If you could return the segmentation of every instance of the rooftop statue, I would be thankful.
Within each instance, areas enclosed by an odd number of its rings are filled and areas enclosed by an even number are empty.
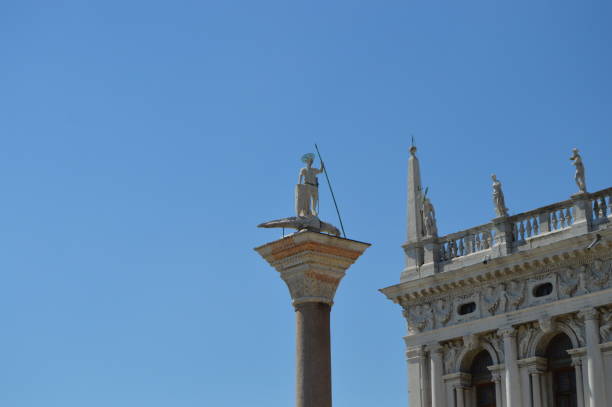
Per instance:
[[[318,193],[318,180],[317,175],[324,171],[324,165],[321,161],[321,169],[312,166],[315,158],[314,154],[309,153],[302,156],[302,161],[307,165],[300,170],[297,184],[295,190],[295,204],[296,216],[289,217],[262,223],[257,227],[268,228],[289,228],[299,230],[306,230],[321,233],[327,233],[332,235],[339,236],[340,232],[336,227],[328,223],[321,221],[318,217],[318,208],[319,204]]]
[[[492,184],[493,190],[493,202],[495,207],[496,213],[498,217],[508,216],[508,209],[505,205],[505,200],[504,195],[502,189],[502,184],[497,178],[495,174],[492,174],[493,186]]]
[[[422,206],[422,210],[424,230],[424,235],[427,237],[436,237],[438,232],[437,231],[437,227],[434,207],[429,198],[426,195],[427,189],[423,197]]]
[[[574,147],[573,154],[570,158],[574,165],[576,169],[575,176],[575,180],[578,187],[580,193],[586,193],[585,171],[583,162],[578,149]]]

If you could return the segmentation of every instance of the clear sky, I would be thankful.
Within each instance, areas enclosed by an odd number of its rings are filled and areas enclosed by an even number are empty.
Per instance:
[[[340,285],[332,315],[334,405],[339,407],[406,406],[407,382],[402,337],[406,330],[399,309],[376,290],[397,283],[404,262],[400,245],[405,238],[406,166],[411,133],[416,137],[424,185],[429,186],[442,234],[488,222],[493,216],[490,174],[496,172],[503,185],[511,214],[562,200],[577,191],[569,158],[573,146],[582,150],[590,191],[612,186],[612,5],[611,1],[339,1],[5,1],[0,3],[0,326],[0,405],[10,407],[142,407],[249,406],[284,407],[294,404],[294,314],[284,282],[251,248],[280,237],[280,230],[256,229],[257,223],[293,214],[293,193],[302,155],[320,144],[350,238],[373,243]],[[328,192],[321,189],[322,219],[337,223]]]

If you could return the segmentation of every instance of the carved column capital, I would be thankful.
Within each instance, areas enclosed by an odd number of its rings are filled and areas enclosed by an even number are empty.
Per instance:
[[[578,316],[585,321],[590,320],[595,320],[597,321],[599,317],[599,312],[594,308],[587,308],[589,309],[584,309],[579,312]]]
[[[582,365],[582,358],[578,357],[572,357],[571,362],[572,366],[577,367],[583,366]]]
[[[503,327],[505,328],[500,328],[497,332],[498,335],[504,339],[512,337],[516,338],[517,333],[516,329],[513,327]]]
[[[434,343],[429,344],[425,347],[428,352],[432,355],[436,355],[437,356],[442,357],[444,349],[443,348],[438,342],[434,342]]]
[[[278,271],[288,287],[293,301],[294,306],[309,302],[317,302],[332,305],[336,290],[346,271],[369,246],[369,244],[313,232],[299,232],[294,234],[254,249]]]

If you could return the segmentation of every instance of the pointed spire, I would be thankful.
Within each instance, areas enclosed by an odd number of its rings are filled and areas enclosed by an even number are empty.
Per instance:
[[[407,242],[415,242],[421,240],[423,234],[422,215],[422,191],[419,162],[416,153],[417,149],[414,143],[414,138],[413,136],[410,151],[410,155],[408,165],[408,194],[407,213],[408,217],[407,234]]]

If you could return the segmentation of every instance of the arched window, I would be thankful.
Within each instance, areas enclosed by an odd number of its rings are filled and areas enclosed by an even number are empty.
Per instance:
[[[474,357],[470,371],[472,378],[472,383],[475,389],[476,399],[476,407],[495,407],[496,405],[495,384],[492,379],[492,375],[488,368],[490,366],[494,364],[489,353],[485,350],[483,350]]]
[[[550,372],[552,379],[553,405],[560,407],[577,407],[577,401],[576,378],[574,367],[572,365],[571,357],[566,350],[572,349],[572,344],[570,339],[565,333],[560,333],[550,341],[546,350],[546,355]]]

